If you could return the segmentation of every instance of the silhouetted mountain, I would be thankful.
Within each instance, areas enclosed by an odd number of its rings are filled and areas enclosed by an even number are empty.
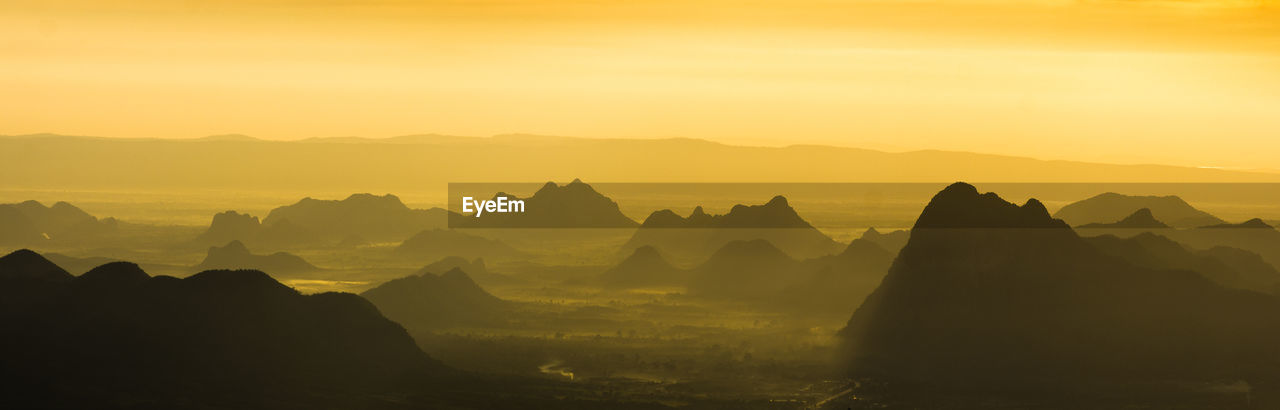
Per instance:
[[[753,298],[772,294],[786,287],[790,279],[789,273],[796,269],[799,263],[765,240],[758,240],[730,242],[714,254],[703,264],[693,270],[688,284],[689,294],[718,298]]]
[[[1223,286],[1272,293],[1280,283],[1280,272],[1264,261],[1258,254],[1240,249],[1225,247],[1216,247],[1209,250],[1193,250],[1163,236],[1145,232],[1130,238],[1122,239],[1112,235],[1084,238],[1089,243],[1105,253],[1119,257],[1136,266],[1158,269],[1182,269],[1194,271]]]
[[[993,193],[980,194],[972,185],[956,183],[939,192],[922,211],[907,243],[883,280],[840,333],[851,374],[902,383],[918,383],[955,389],[1069,388],[1076,385],[1099,385],[1114,380],[1166,381],[1171,380],[1274,379],[1280,353],[1280,316],[1257,313],[1280,311],[1280,299],[1257,292],[1226,289],[1191,271],[1147,269],[1104,254],[1080,238],[1061,220],[1051,218],[1042,204],[1033,199],[1021,206],[1004,201]]]
[[[118,259],[106,257],[75,257],[57,253],[44,253],[42,256],[56,264],[74,275],[82,274],[93,268],[106,264],[119,261]]]
[[[885,275],[896,254],[867,239],[855,239],[842,253],[802,261],[798,269],[790,274],[792,281],[775,298],[776,307],[822,317],[830,316],[845,317],[852,313],[877,286]],[[908,232],[895,230],[894,234]]]
[[[658,250],[650,246],[643,246],[638,248],[628,257],[617,265],[602,273],[599,279],[604,286],[614,288],[631,288],[655,286],[668,286],[683,285],[688,278],[686,272],[672,265],[662,257]]]
[[[729,243],[736,241],[766,240],[791,257],[808,258],[834,254],[840,251],[841,245],[820,232],[798,215],[783,196],[776,196],[763,205],[735,205],[728,213],[721,215],[709,215],[699,206],[685,219],[670,210],[663,210],[652,213],[622,248],[622,252],[630,252],[642,246],[652,246],[674,260],[682,262],[700,262]]]
[[[221,213],[215,214],[209,228],[197,238],[197,242],[208,244],[224,244],[231,241],[244,241],[257,236],[262,228],[258,218],[248,214],[243,214],[230,210]]]
[[[204,260],[194,268],[198,270],[227,269],[249,269],[283,273],[292,273],[318,270],[318,268],[295,255],[284,252],[278,252],[267,255],[253,255],[244,244],[239,241],[232,241],[221,247],[210,247]]]
[[[471,278],[479,284],[486,286],[501,285],[507,285],[523,283],[522,280],[506,275],[489,271],[486,266],[483,258],[477,257],[471,260],[458,256],[449,256],[427,265],[420,270],[424,272],[448,272],[454,269],[459,269],[466,273]]]
[[[466,258],[484,258],[492,260],[505,260],[524,256],[521,252],[500,241],[473,235],[455,229],[432,229],[417,233],[399,245],[393,252],[396,257],[422,263],[450,256],[458,256]]]
[[[1253,219],[1239,224],[1221,224],[1211,225],[1200,228],[1179,230],[1167,233],[1171,238],[1179,242],[1198,249],[1207,249],[1220,246],[1236,248],[1254,252],[1260,255],[1272,266],[1280,266],[1280,231],[1272,227],[1259,219]]]
[[[886,233],[881,233],[873,227],[863,233],[859,239],[866,240],[875,243],[887,251],[896,255],[907,242],[910,236],[910,230],[899,230]]]
[[[425,210],[408,208],[394,195],[377,196],[369,194],[354,194],[343,200],[321,200],[305,198],[294,204],[273,209],[263,221],[263,225],[271,227],[286,220],[317,235],[323,235],[336,241],[351,235],[356,235],[370,241],[400,241],[421,230],[447,227],[450,212],[439,207]]]
[[[1161,222],[1154,217],[1150,209],[1146,208],[1141,208],[1123,219],[1112,223],[1092,223],[1079,226],[1078,228],[1089,229],[1156,229],[1168,228],[1169,226]]]
[[[1054,214],[1055,218],[1061,219],[1073,226],[1077,226],[1094,223],[1109,223],[1120,220],[1143,208],[1149,209],[1154,218],[1174,227],[1187,228],[1224,223],[1221,219],[1193,207],[1177,196],[1132,196],[1109,192],[1080,201],[1068,204]]]
[[[16,279],[35,280],[54,282],[68,282],[74,277],[62,268],[44,258],[36,252],[26,249],[20,249],[0,258],[0,280],[12,280]]]
[[[272,248],[295,247],[316,244],[318,238],[315,233],[286,219],[280,219],[271,225],[265,225],[259,222],[258,218],[248,214],[242,214],[235,211],[226,211],[215,215],[208,229],[196,238],[196,243],[202,245],[209,245],[224,244],[231,241],[240,241],[256,247],[267,247]]]
[[[594,190],[591,186],[577,179],[563,186],[548,182],[530,197],[524,199],[524,213],[485,213],[478,217],[471,215],[463,215],[455,218],[453,227],[533,228],[631,228],[639,224],[622,214],[616,202]],[[510,200],[521,200],[521,198],[505,193],[499,193],[492,198],[504,197]]]
[[[17,208],[9,205],[0,205],[0,244],[7,245],[27,245],[36,244],[47,239],[33,221]]]
[[[389,318],[414,330],[426,330],[450,327],[489,326],[500,325],[503,321],[502,313],[508,304],[483,290],[462,269],[454,268],[439,276],[424,269],[416,274],[386,282],[361,294]]]
[[[1259,218],[1255,218],[1238,224],[1224,223],[1212,225],[1204,226],[1201,228],[1210,229],[1275,229],[1274,227],[1268,224]]]
[[[76,278],[76,285],[89,286],[106,289],[111,288],[126,288],[141,285],[152,277],[134,263],[121,261],[107,263],[89,270]]]
[[[772,310],[800,313],[813,317],[845,316],[851,313],[878,284],[895,256],[873,242],[859,239],[854,241],[841,253],[803,260],[792,259],[764,240],[730,242],[706,262],[689,272],[689,294],[705,297],[737,301]]]
[[[73,280],[37,281],[0,277],[0,323],[6,335],[0,343],[0,378],[6,381],[0,388],[6,408],[113,408],[141,406],[159,408],[236,408],[369,407],[379,400],[367,398],[431,382],[433,376],[455,374],[424,354],[400,326],[381,316],[374,306],[356,295],[331,293],[304,296],[257,271],[205,271],[187,278],[151,277],[132,264],[121,262],[100,266]],[[39,270],[52,264],[29,251],[19,251],[0,260],[20,258],[38,270],[20,272],[14,276],[29,278],[43,277]]]
[[[49,239],[74,239],[78,236],[101,235],[115,232],[118,228],[118,223],[113,217],[101,220],[66,202],[58,202],[48,208],[38,201],[30,200],[13,204],[0,204],[0,243],[22,245],[34,244]]]

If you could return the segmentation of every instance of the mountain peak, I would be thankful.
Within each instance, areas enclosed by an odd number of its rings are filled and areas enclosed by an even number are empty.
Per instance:
[[[1168,225],[1156,219],[1152,211],[1148,208],[1141,208],[1125,218],[1113,223],[1096,223],[1083,225],[1079,228],[1123,228],[1146,229],[1155,229],[1168,228]]]
[[[1259,218],[1254,218],[1247,221],[1237,224],[1226,223],[1206,226],[1201,228],[1242,228],[1259,229],[1257,228],[1266,229],[1273,229],[1275,228]]]
[[[440,275],[441,278],[447,281],[462,284],[466,284],[469,286],[477,286],[468,274],[460,267],[455,267]]]
[[[765,204],[766,206],[783,207],[789,207],[788,201],[785,197],[781,195],[777,195]]]
[[[16,279],[20,278],[45,280],[59,282],[69,281],[73,278],[68,272],[36,252],[28,249],[19,249],[0,258],[0,279]]]
[[[246,245],[245,245],[239,240],[233,240],[221,247],[212,247],[209,253],[220,252],[237,255],[246,255],[250,253]]]
[[[125,286],[138,284],[147,281],[151,276],[141,269],[137,264],[129,262],[118,261],[104,264],[94,268],[76,278],[76,283],[84,283],[94,285]]]
[[[1113,192],[1108,192],[1065,205],[1054,214],[1055,218],[1061,219],[1076,227],[1089,224],[1109,224],[1121,220],[1142,208],[1148,208],[1155,219],[1169,226],[1180,228],[1189,228],[1220,224],[1225,224],[1223,220],[1194,207],[1181,198],[1173,195],[1155,196],[1126,195]]]
[[[914,229],[927,228],[1068,228],[1065,223],[1050,216],[1042,203],[1034,199],[1029,200],[1022,206],[1008,202],[991,192],[980,194],[974,186],[960,181],[947,187],[934,196],[925,208],[916,223]]]

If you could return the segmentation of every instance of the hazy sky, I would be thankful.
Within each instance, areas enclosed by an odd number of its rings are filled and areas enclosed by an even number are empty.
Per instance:
[[[106,136],[185,138],[234,132],[272,139],[338,136],[380,137],[420,133],[471,135],[526,133],[596,137],[695,137],[727,142],[769,145],[816,143],[892,150],[941,149],[1124,163],[1146,162],[1244,168],[1280,168],[1280,4],[1275,1],[674,1],[652,0],[604,1],[119,1],[0,1],[0,134],[53,133]]]

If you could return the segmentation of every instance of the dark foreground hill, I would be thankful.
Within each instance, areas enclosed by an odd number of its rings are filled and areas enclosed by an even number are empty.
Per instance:
[[[1225,380],[1246,380],[1254,386],[1274,386],[1280,374],[1280,299],[1262,293],[1224,288],[1192,271],[1143,268],[1104,254],[1077,236],[1062,220],[1051,218],[1043,205],[1034,199],[1019,207],[991,193],[981,194],[972,186],[957,182],[937,194],[920,215],[906,244],[881,284],[858,309],[841,333],[850,374],[890,381],[958,389],[1068,389],[1072,386],[1139,380],[1145,382]]]
[[[1082,225],[1077,228],[1083,229],[1160,229],[1169,228],[1169,226],[1155,218],[1152,212],[1149,208],[1142,208],[1117,221],[1109,223],[1091,223]]]
[[[425,355],[399,325],[383,317],[371,303],[355,295],[336,293],[302,295],[259,271],[205,271],[184,279],[163,276],[151,277],[132,263],[118,262],[103,265],[73,279],[63,272],[49,272],[50,262],[25,249],[0,259],[0,325],[6,337],[0,338],[0,391],[0,407],[7,408],[365,408],[378,406],[377,394],[413,389],[454,372]]]

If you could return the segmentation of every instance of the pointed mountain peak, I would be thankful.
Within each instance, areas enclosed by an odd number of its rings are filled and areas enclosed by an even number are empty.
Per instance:
[[[211,252],[215,250],[222,251],[231,253],[242,254],[240,253],[246,254],[250,253],[247,247],[239,240],[232,240],[222,247],[211,248]]]
[[[1048,210],[1042,202],[1034,198],[1031,198],[1026,201],[1022,207],[1026,212],[1031,213],[1043,215],[1045,217],[1050,217]]]
[[[576,178],[572,180],[568,185],[586,185],[584,182],[577,178]]]
[[[975,196],[979,195],[979,192],[975,186],[964,182],[956,182],[951,184],[935,195],[935,198],[946,195],[949,196],[955,195],[956,196]]]
[[[690,215],[690,219],[694,218],[695,217],[702,217],[709,216],[705,211],[703,207],[699,205],[695,207],[695,208]]]
[[[1113,223],[1098,223],[1082,225],[1081,228],[1168,228],[1168,225],[1156,219],[1152,211],[1148,208],[1140,208],[1128,216],[1121,220]]]
[[[642,224],[643,227],[652,228],[682,227],[685,223],[685,218],[681,217],[673,211],[669,209],[663,209],[652,213],[646,218]]]
[[[1274,228],[1259,218],[1254,218],[1240,224],[1241,227],[1258,228]]]
[[[777,195],[765,204],[766,206],[781,207],[789,207],[788,201],[785,197],[781,195]]]
[[[915,225],[915,229],[924,228],[1063,228],[1067,227],[1064,222],[1051,218],[1042,202],[1032,199],[1022,206],[1008,202],[993,193],[980,194],[974,186],[960,181],[947,187],[934,196],[922,213]]]
[[[20,249],[0,258],[0,279],[15,279],[19,278],[48,280],[60,282],[72,279],[72,275],[65,270],[38,253],[28,249]]]
[[[871,239],[878,238],[884,235],[873,227],[870,227],[861,235],[859,239]]]
[[[1142,225],[1150,227],[1168,227],[1165,224],[1157,220],[1149,208],[1141,208],[1129,216],[1119,222],[1119,223],[1127,225]]]
[[[466,272],[460,267],[455,267],[440,275],[441,278],[452,282],[461,282],[474,284],[474,282]]]

